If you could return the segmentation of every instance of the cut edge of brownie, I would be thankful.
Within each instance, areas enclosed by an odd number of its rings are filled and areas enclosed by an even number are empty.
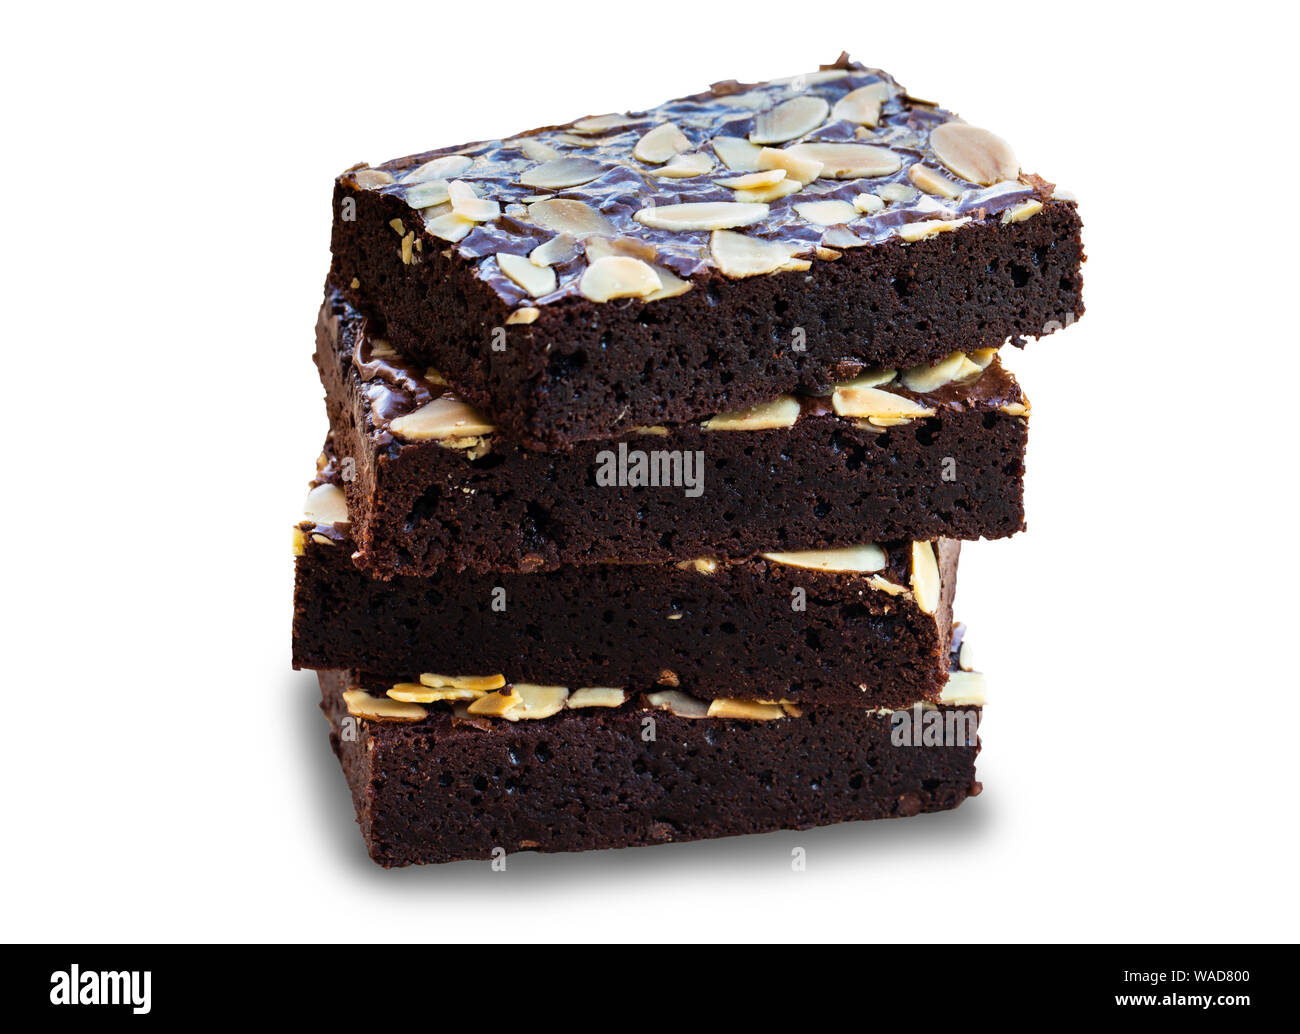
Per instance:
[[[443,257],[432,238],[423,263],[408,267],[394,252],[390,222],[412,215],[403,202],[390,196],[359,193],[356,221],[336,225],[335,260],[329,283],[364,315],[382,317],[389,340],[411,360],[435,367],[466,401],[492,412],[509,435],[537,450],[554,450],[609,436],[612,427],[684,423],[761,403],[782,392],[825,391],[852,368],[907,367],[940,361],[954,351],[1017,345],[1072,324],[1083,314],[1081,224],[1074,201],[1047,200],[1039,217],[1017,224],[978,223],[916,243],[891,242],[846,253],[807,282],[807,274],[781,273],[739,280],[711,277],[704,287],[664,301],[597,304],[580,298],[545,308],[532,324],[509,324],[509,307],[457,260]],[[789,346],[801,328],[801,350]],[[351,193],[338,186],[336,204]],[[758,353],[754,341],[771,342]]]
[[[370,858],[384,867],[492,858],[517,851],[568,852],[686,841],[916,814],[953,808],[982,790],[974,775],[983,687],[952,704],[920,705],[898,712],[821,707],[775,719],[685,717],[642,700],[619,709],[567,711],[534,721],[475,720],[440,711],[413,723],[353,716],[344,695],[361,677],[345,670],[318,672],[331,744],[345,775]]]
[[[599,562],[670,562],[705,555],[741,559],[777,542],[786,550],[823,549],[869,538],[993,538],[1023,529],[1023,481],[1028,405],[1014,378],[987,353],[955,382],[936,378],[921,392],[911,375],[888,382],[889,394],[928,408],[929,415],[891,427],[838,415],[828,399],[781,397],[798,412],[760,430],[707,430],[699,424],[625,431],[622,437],[548,454],[527,453],[493,428],[493,417],[479,415],[475,438],[403,440],[390,430],[395,417],[455,399],[399,357],[375,358],[383,339],[371,336],[364,319],[335,293],[320,309],[315,359],[324,385],[332,430],[325,452],[350,463],[344,477],[333,459],[325,465],[347,496],[359,564],[379,577],[431,573],[445,565],[478,571],[532,571]],[[686,498],[681,484],[629,489],[606,485],[599,476],[625,448],[631,457],[665,455],[682,469],[690,458],[700,498]]]
[[[960,542],[872,544],[832,556],[842,566],[868,555],[871,566],[884,563],[876,573],[814,569],[801,565],[821,562],[819,554],[773,554],[744,561],[649,565],[596,565],[530,574],[403,576],[381,582],[354,566],[345,526],[306,522],[295,529],[296,569],[292,653],[295,668],[354,669],[384,676],[392,686],[428,673],[457,674],[469,643],[481,674],[499,674],[511,681],[552,685],[680,688],[706,698],[750,697],[869,706],[895,706],[906,701],[938,698],[946,678]]]

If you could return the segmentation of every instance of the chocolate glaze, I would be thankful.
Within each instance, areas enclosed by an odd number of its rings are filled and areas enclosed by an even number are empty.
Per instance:
[[[501,252],[524,255],[557,234],[529,219],[526,204],[542,196],[579,200],[599,210],[609,221],[615,236],[634,238],[654,250],[654,262],[684,278],[700,280],[716,273],[709,251],[709,231],[669,231],[644,226],[632,217],[648,205],[737,200],[733,190],[715,185],[714,180],[740,175],[718,160],[707,143],[715,136],[747,138],[759,114],[797,95],[823,97],[831,107],[848,92],[883,80],[891,90],[875,129],[832,118],[803,137],[775,147],[812,142],[864,143],[891,149],[903,160],[897,173],[853,180],[817,179],[796,193],[770,202],[764,220],[738,229],[754,237],[803,246],[807,258],[826,240],[837,249],[883,243],[905,223],[938,218],[988,219],[1031,197],[1051,197],[1050,185],[1028,175],[987,187],[961,180],[941,165],[928,144],[931,129],[956,117],[947,110],[913,98],[888,74],[842,57],[836,63],[806,77],[755,84],[717,83],[708,91],[621,116],[623,123],[602,134],[575,134],[575,122],[535,130],[504,140],[478,141],[394,160],[375,167],[391,174],[397,182],[370,188],[405,199],[410,186],[401,177],[436,156],[461,155],[473,158],[473,165],[455,178],[472,183],[482,197],[501,203],[501,217],[481,224],[456,244],[427,235],[427,245],[455,251],[509,305],[543,305],[579,294],[578,283],[588,263],[581,249],[554,269],[559,280],[555,291],[535,300],[503,274],[494,256]],[[800,218],[793,205],[812,200],[849,200],[891,182],[911,186],[907,169],[919,162],[941,171],[964,189],[960,197],[949,201],[920,192],[909,202],[890,202],[884,210],[830,228]],[[655,177],[654,166],[638,161],[632,152],[645,132],[666,121],[676,124],[696,151],[715,159],[711,172],[688,178]],[[519,177],[539,164],[520,148],[524,139],[539,141],[565,157],[582,157],[605,165],[605,171],[585,184],[551,191],[521,183]],[[343,183],[356,190],[357,166],[342,175]]]

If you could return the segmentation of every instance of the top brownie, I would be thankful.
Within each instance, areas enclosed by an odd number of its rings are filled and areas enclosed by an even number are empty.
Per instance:
[[[384,319],[389,339],[409,359],[435,366],[465,398],[496,413],[505,430],[529,447],[554,449],[638,425],[687,421],[798,390],[820,392],[868,367],[911,366],[1045,334],[1082,314],[1080,223],[1074,201],[1037,176],[1025,174],[1006,141],[908,93],[888,75],[842,58],[805,77],[746,85],[730,81],[643,112],[607,115],[348,170],[336,182],[331,279],[360,310]]]

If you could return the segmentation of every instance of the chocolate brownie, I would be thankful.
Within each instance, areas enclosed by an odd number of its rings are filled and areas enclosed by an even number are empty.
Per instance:
[[[346,775],[367,849],[374,861],[385,867],[499,857],[503,851],[577,851],[693,840],[951,809],[981,790],[974,774],[982,700],[980,685],[964,685],[952,703],[919,706],[895,713],[845,707],[755,711],[753,717],[709,717],[702,704],[678,692],[627,697],[621,704],[591,696],[582,705],[549,709],[538,719],[512,721],[472,714],[463,705],[426,707],[388,703],[375,695],[383,690],[354,671],[321,671],[319,677],[332,746]]]
[[[446,392],[435,373],[406,362],[340,297],[332,293],[320,311],[316,359],[326,390],[332,433],[326,455],[337,456],[321,474],[344,487],[359,564],[380,577],[435,573],[443,568],[523,572],[604,561],[667,562],[697,557],[744,558],[777,544],[784,550],[821,549],[868,540],[1000,537],[1023,528],[1023,463],[1027,434],[1027,404],[1016,382],[992,354],[955,354],[939,366],[899,372],[860,394],[889,406],[910,407],[928,416],[856,418],[846,390],[821,398],[784,396],[745,416],[624,432],[612,441],[581,443],[566,453],[529,452],[495,430],[495,423]]]
[[[907,93],[891,76],[845,59],[795,80],[743,85],[732,81],[642,112],[603,116],[347,170],[335,183],[331,279],[365,314],[381,316],[394,346],[415,363],[436,367],[465,400],[488,410],[510,436],[536,448],[557,449],[640,425],[687,423],[803,388],[817,392],[871,367],[908,367],[1048,333],[1081,316],[1081,225],[1074,199],[1021,168],[1005,141]]]
[[[354,565],[340,489],[324,483],[309,495],[310,517],[295,529],[296,571],[293,659],[295,667],[356,669],[387,678],[390,685],[420,673],[502,675],[508,682],[617,687],[667,686],[705,698],[741,697],[888,707],[938,696],[946,678],[959,542],[873,544],[822,553],[774,553],[741,561],[698,560],[672,564],[570,566],[532,574],[481,574],[446,571],[378,581]]]

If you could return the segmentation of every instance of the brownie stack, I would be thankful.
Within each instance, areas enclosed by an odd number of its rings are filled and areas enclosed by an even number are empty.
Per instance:
[[[325,388],[330,430],[295,538],[294,665],[318,670],[324,708],[371,856],[385,866],[685,840],[949,809],[973,793],[983,681],[969,666],[952,613],[960,540],[1009,536],[1023,527],[1022,485],[1029,405],[997,350],[1072,323],[1082,312],[1080,222],[1073,200],[1022,169],[1004,140],[908,93],[888,75],[843,58],[813,74],[761,84],[724,83],[644,112],[608,115],[345,171],[335,185],[332,267],[316,329],[316,363]]]

